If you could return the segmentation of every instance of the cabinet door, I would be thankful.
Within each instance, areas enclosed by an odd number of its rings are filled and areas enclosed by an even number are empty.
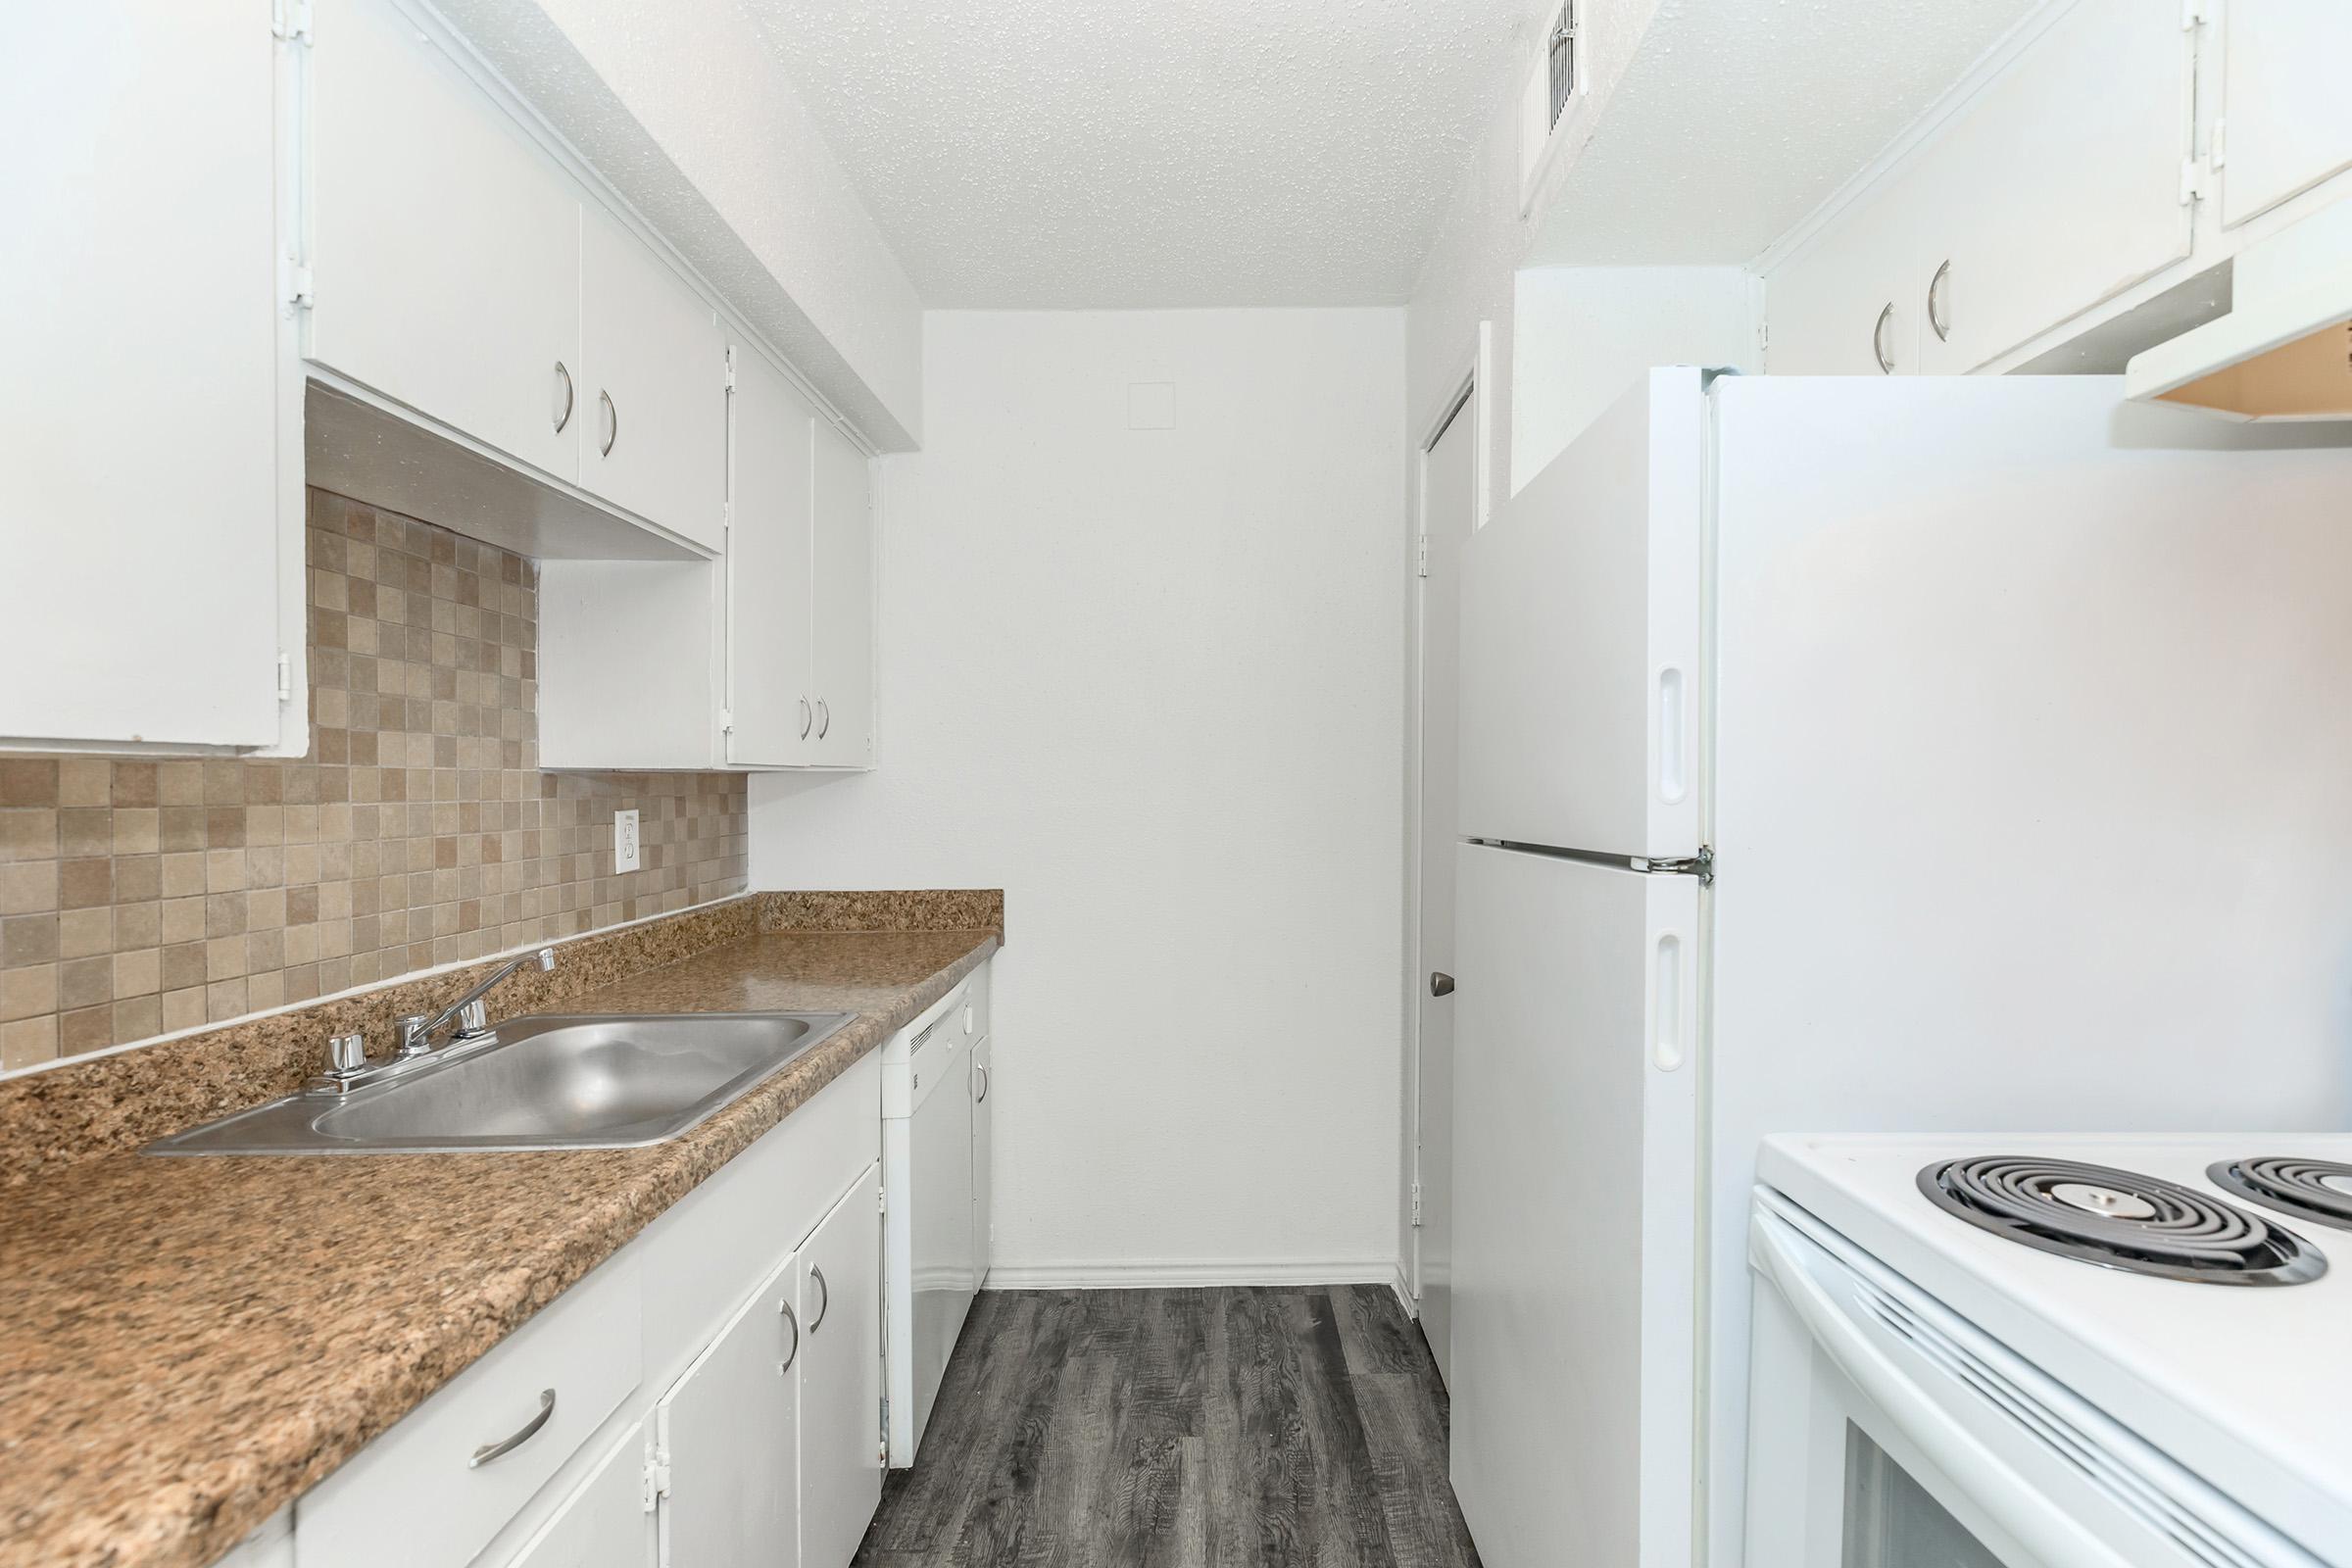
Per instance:
[[[972,1050],[973,1131],[972,1136],[972,1200],[975,1289],[985,1286],[993,1250],[993,1041],[984,1037]]]
[[[2218,168],[2222,221],[2232,226],[2352,166],[2352,94],[2344,90],[2345,62],[2352,57],[2352,7],[2339,0],[2230,0],[2223,15],[2224,54]]]
[[[591,1472],[511,1560],[507,1568],[645,1568],[654,1560],[648,1519],[643,1506],[645,1458],[643,1423],[632,1422]]]
[[[13,7],[0,72],[1,272],[11,297],[0,315],[0,535],[11,595],[0,616],[0,737],[93,742],[145,741],[250,748],[276,744],[280,522],[273,45],[259,10],[236,25],[216,8],[164,0]]]
[[[791,1258],[773,1273],[656,1406],[659,1445],[668,1464],[669,1482],[658,1514],[662,1562],[679,1568],[799,1568],[798,1507],[800,1357],[807,1352],[794,1298],[798,1258]]]
[[[2193,34],[2180,26],[2180,9],[2139,0],[2083,0],[2040,37],[1915,159],[1902,177],[1922,201],[1923,234],[1941,250],[1913,259],[1901,297],[1921,302],[1937,268],[1949,262],[1938,317],[1949,324],[1932,368],[1965,372],[1993,360],[2187,256],[2193,212],[2180,200],[2181,171],[2191,149]]]
[[[865,766],[872,760],[872,537],[868,462],[837,428],[819,419],[814,428],[814,547],[811,608],[813,686],[819,706],[814,760],[830,766]]]
[[[714,550],[723,544],[726,471],[725,338],[712,310],[638,239],[600,213],[583,216],[580,240],[580,484],[612,503]]]
[[[880,1167],[872,1165],[805,1243],[799,1254],[797,1290],[807,1340],[801,1366],[801,1544],[804,1568],[848,1568],[880,1500],[882,1476],[880,1400],[882,1396]]]
[[[545,157],[450,59],[382,0],[318,0],[312,54],[310,203],[315,299],[309,321],[308,355],[353,380],[564,480],[576,478],[579,432],[589,396],[578,376],[580,204]]]
[[[1921,324],[1919,303],[1907,286],[1924,250],[1913,189],[1899,177],[1839,217],[1812,249],[1768,278],[1766,292],[1769,331],[1767,369],[1784,374],[1905,374],[1917,369],[1916,346]]]
[[[741,344],[734,351],[735,387],[730,397],[731,519],[727,533],[726,577],[727,704],[733,727],[727,735],[728,760],[737,765],[789,765],[808,760],[814,734],[810,665],[811,480],[813,411],[764,358]]]

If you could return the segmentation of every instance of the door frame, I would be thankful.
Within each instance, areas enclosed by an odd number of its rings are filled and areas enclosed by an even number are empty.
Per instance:
[[[1417,1319],[1422,1286],[1419,1227],[1413,1216],[1414,1197],[1421,1184],[1420,1068],[1421,1064],[1420,993],[1426,971],[1422,945],[1421,812],[1425,689],[1425,578],[1419,574],[1419,552],[1428,514],[1427,479],[1431,451],[1473,396],[1473,533],[1491,518],[1494,409],[1497,389],[1494,372],[1494,322],[1481,318],[1457,372],[1443,383],[1445,390],[1418,424],[1410,477],[1412,501],[1406,516],[1405,564],[1409,587],[1408,666],[1404,794],[1405,808],[1404,948],[1411,957],[1404,979],[1403,1059],[1401,1065],[1400,1187],[1398,1215],[1404,1240],[1399,1260],[1398,1293],[1407,1311]]]

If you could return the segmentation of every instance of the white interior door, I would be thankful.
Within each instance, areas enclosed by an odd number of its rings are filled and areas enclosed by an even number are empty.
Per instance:
[[[806,1342],[800,1372],[801,1560],[828,1568],[849,1564],[880,1501],[883,1473],[880,1401],[882,1396],[880,1167],[872,1165],[802,1246],[797,1265],[800,1311]]]
[[[1483,1560],[1496,1568],[1561,1563],[1649,1565],[1690,1561],[1696,1096],[1695,1020],[1698,890],[1691,876],[1642,873],[1591,861],[1465,844],[1457,848],[1457,1015],[1450,1479]]]
[[[1415,1244],[1416,1287],[1422,1329],[1443,1377],[1450,1367],[1454,1005],[1449,990],[1454,960],[1459,585],[1462,553],[1475,521],[1478,429],[1476,388],[1424,457],[1422,479],[1423,576],[1419,579],[1421,630],[1418,855],[1419,945],[1416,1132],[1420,1221]]]
[[[1667,858],[1695,856],[1699,834],[1698,747],[1701,566],[1706,413],[1699,370],[1686,368],[1651,370],[1474,533],[1464,553],[1461,597],[1459,832],[1467,837],[1618,855]]]
[[[795,1302],[797,1253],[776,1269],[656,1406],[659,1440],[670,1468],[670,1490],[662,1499],[659,1523],[661,1561],[668,1568],[760,1564],[763,1568],[798,1568],[799,1357],[807,1351]]]

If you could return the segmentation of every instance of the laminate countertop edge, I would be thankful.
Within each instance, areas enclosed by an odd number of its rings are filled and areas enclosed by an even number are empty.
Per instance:
[[[0,1221],[0,1262],[16,1298],[0,1326],[0,1380],[11,1390],[0,1425],[0,1561],[55,1568],[204,1568],[353,1456],[984,962],[1002,944],[998,931],[799,931],[746,936],[579,998],[579,1012],[854,1011],[852,1021],[799,1060],[680,1140],[647,1149],[542,1152],[159,1160],[122,1152],[87,1162],[60,1180],[16,1189]]]

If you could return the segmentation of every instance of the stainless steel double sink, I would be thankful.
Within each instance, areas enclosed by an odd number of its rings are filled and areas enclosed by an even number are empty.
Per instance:
[[[493,1040],[447,1050],[446,1059],[425,1059],[396,1076],[351,1088],[315,1087],[148,1145],[150,1154],[388,1153],[627,1148],[666,1143],[700,1124],[829,1038],[856,1016],[849,1012],[527,1016],[500,1023]]]

